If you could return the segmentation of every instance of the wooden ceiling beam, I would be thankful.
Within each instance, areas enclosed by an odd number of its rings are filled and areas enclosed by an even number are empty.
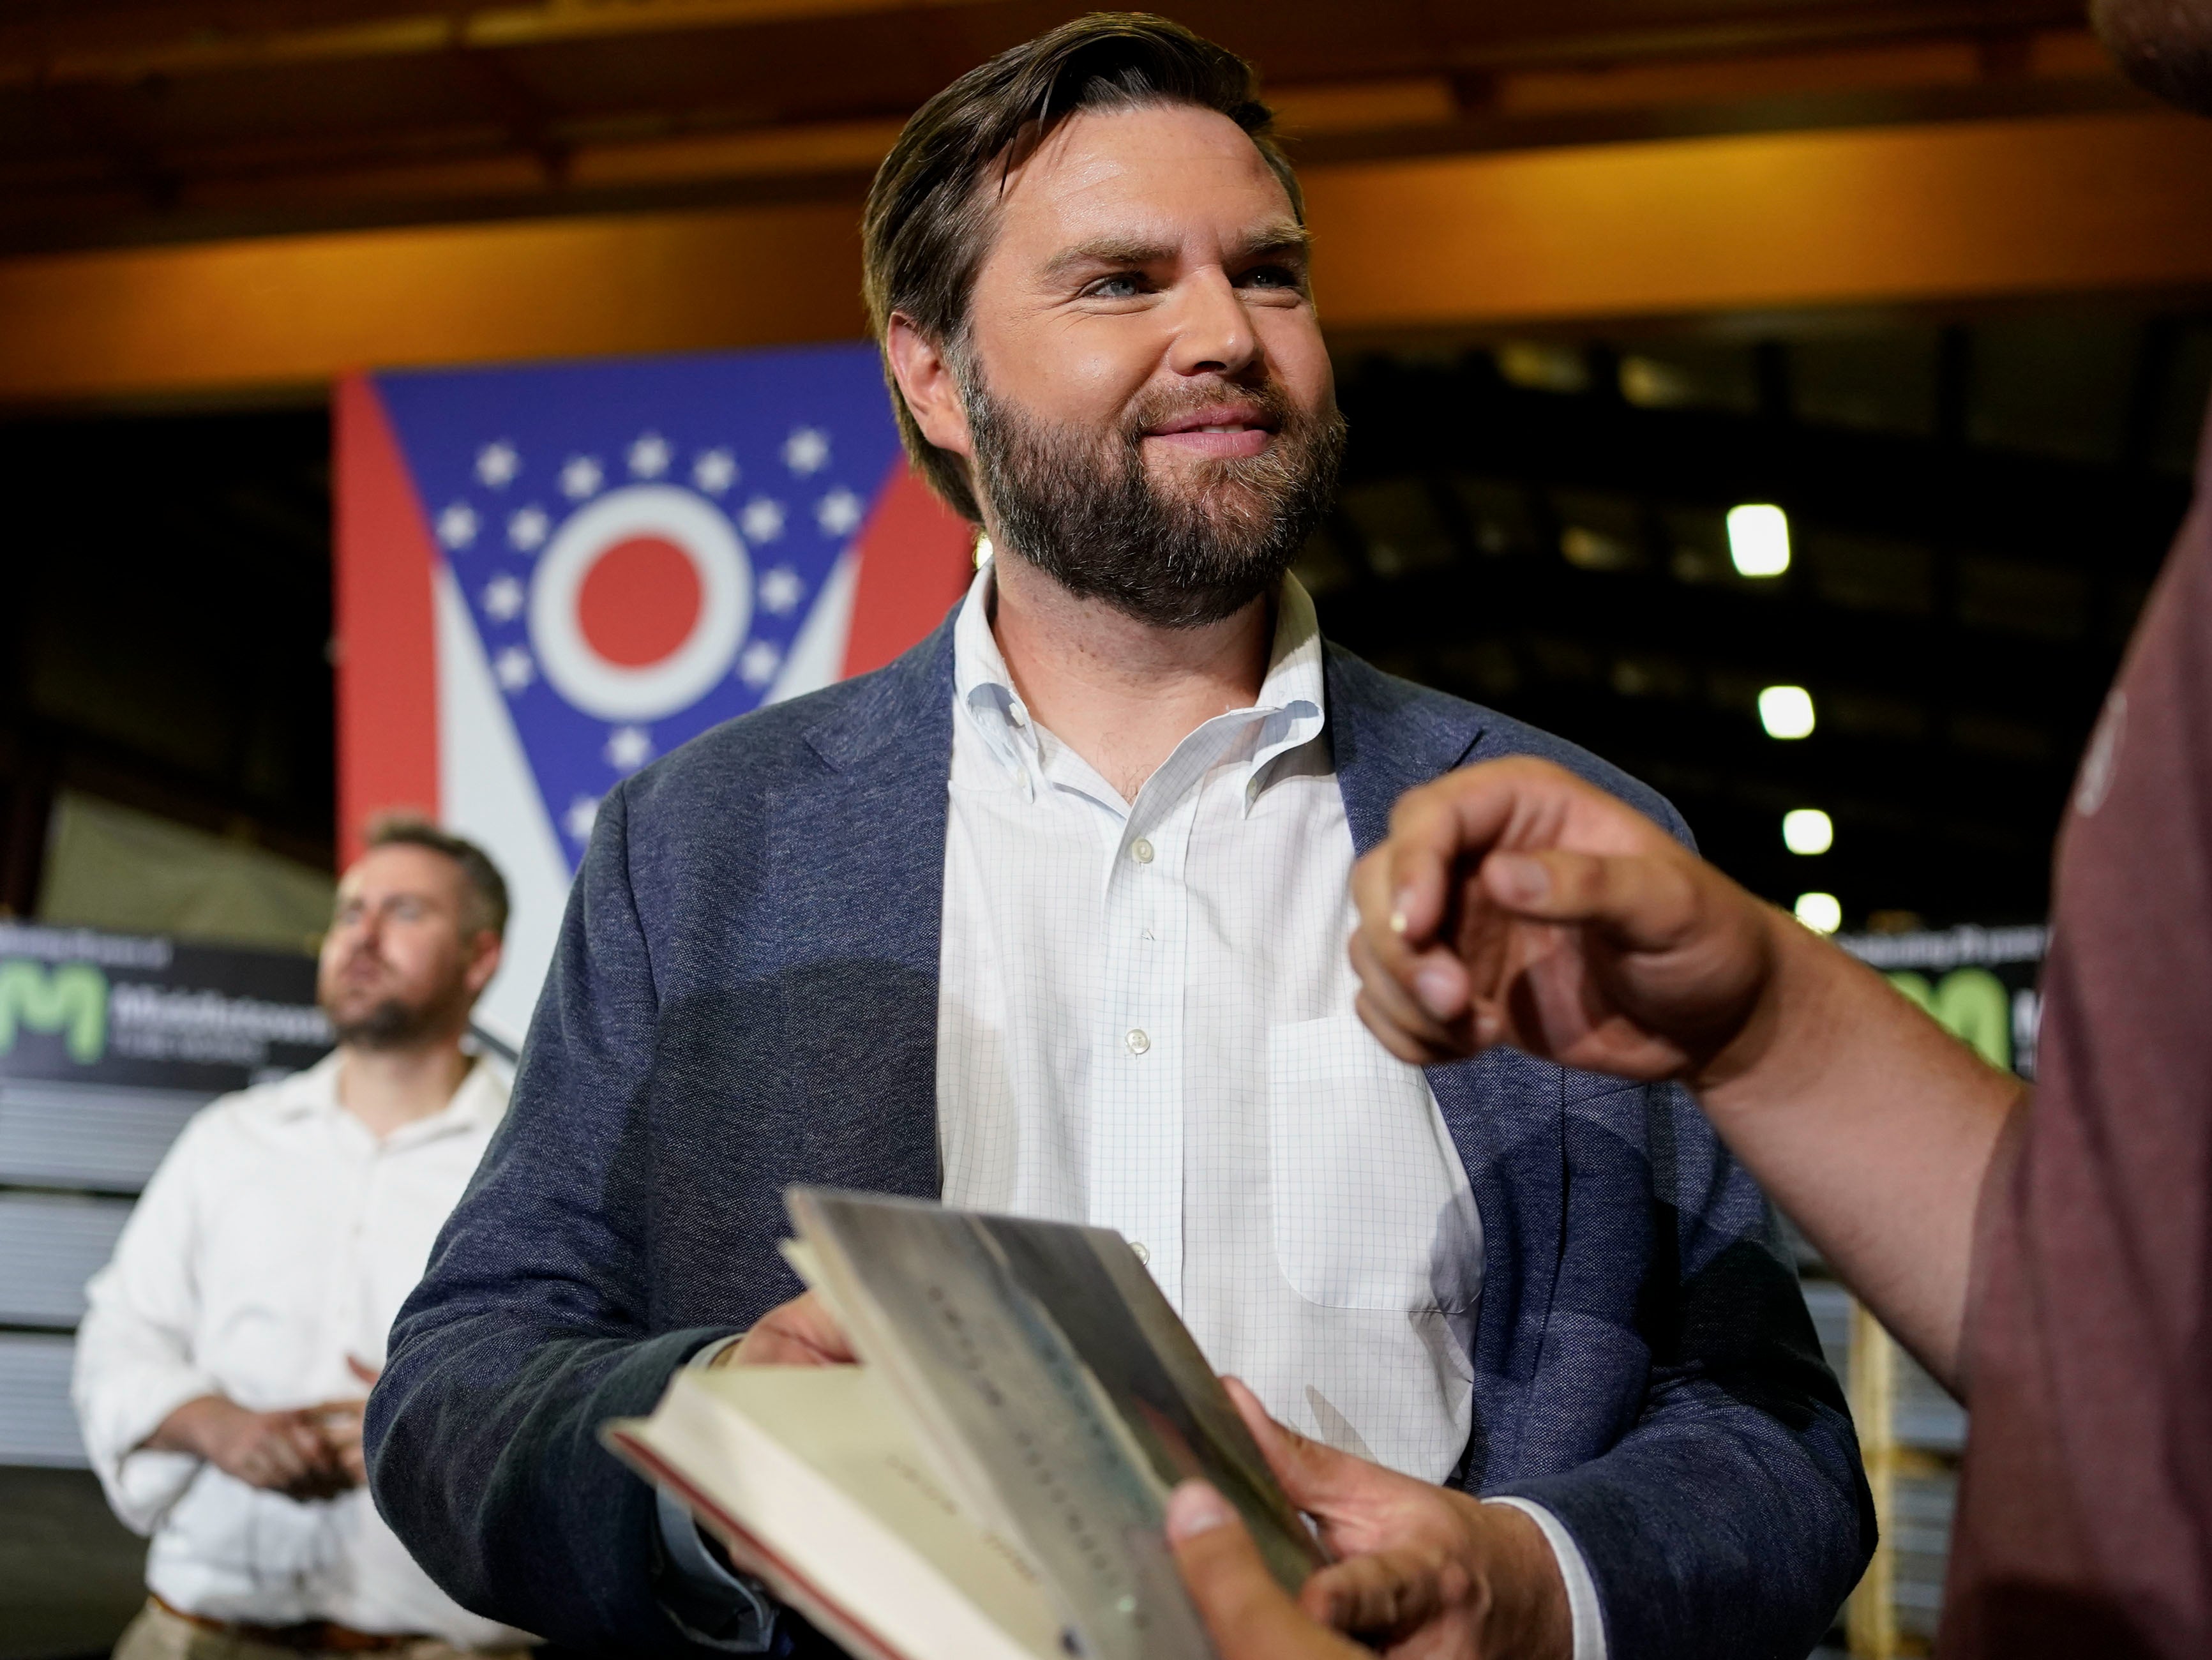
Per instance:
[[[2016,298],[2212,287],[2212,124],[2158,112],[1729,137],[1316,167],[1306,172],[1323,321],[1340,337],[1833,306],[1972,305]],[[32,403],[167,395],[228,395],[318,384],[348,368],[724,348],[853,337],[861,331],[856,215],[848,203],[259,239],[203,246],[28,257],[0,262],[0,403]]]
[[[318,5],[307,0],[204,0],[201,4],[70,9],[16,22],[0,13],[0,86],[78,82],[108,84],[326,61],[418,56],[459,48],[497,51],[556,43],[878,17],[889,22],[926,10],[976,13],[978,36],[1012,42],[1036,26],[1036,8],[1024,0],[547,0],[437,6],[422,0],[368,0]],[[1832,0],[1826,5],[1747,8],[1686,0],[1669,7],[1642,7],[1635,21],[1622,20],[1623,8],[1589,1],[1575,7],[1532,3],[1469,8],[1438,31],[1432,26],[1410,31],[1456,70],[1600,63],[1628,58],[1765,52],[2079,27],[2082,8],[2074,0]],[[1182,12],[1194,26],[1230,38],[1266,32],[1268,20],[1255,9],[1203,0]]]
[[[765,198],[849,199],[860,191],[898,131],[899,117],[767,122],[707,109],[564,118],[495,54],[455,52],[456,84],[474,93],[447,111],[443,125],[390,131],[270,134],[161,149],[143,143],[125,160],[113,144],[15,161],[0,155],[0,252],[489,218],[739,204]],[[2080,112],[2148,105],[2113,71],[2085,30],[2024,36],[2014,70],[1992,78],[1973,43],[1956,41],[1596,69],[1520,70],[1482,77],[1479,98],[1443,73],[1284,85],[1270,92],[1295,153],[1305,165],[1756,131]],[[48,88],[57,105],[106,111],[80,87]],[[137,192],[118,201],[108,180],[129,177]]]
[[[287,20],[287,7],[235,8],[245,18],[228,26],[211,26],[181,6],[68,23],[0,24],[0,84],[138,82],[150,76],[186,76],[319,61],[416,56],[459,49],[495,50],[562,41],[604,40],[678,31],[715,30],[927,7],[950,8],[994,3],[991,0],[546,0],[538,4],[494,4],[426,9],[416,3],[380,5],[372,15],[330,21]]]

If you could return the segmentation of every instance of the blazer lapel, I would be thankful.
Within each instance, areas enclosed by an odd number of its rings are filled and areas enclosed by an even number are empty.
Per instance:
[[[1468,1177],[1484,1229],[1484,1281],[1473,1356],[1475,1427],[1460,1479],[1470,1489],[1509,1478],[1516,1468],[1522,1425],[1557,1279],[1565,1201],[1564,1073],[1510,1051],[1493,1051],[1466,1061],[1425,1069],[1440,1110]],[[1487,752],[1486,710],[1395,678],[1333,646],[1328,649],[1328,722],[1337,775],[1357,853],[1364,855],[1383,839],[1398,796]]]
[[[856,696],[826,705],[805,737],[828,774],[778,793],[771,804],[770,874],[778,915],[791,919],[785,947],[799,967],[783,976],[785,1062],[796,1095],[794,1130],[837,1165],[817,1178],[918,1197],[938,1196],[936,1101],[937,1006],[953,689],[951,620],[930,637],[855,689]]]

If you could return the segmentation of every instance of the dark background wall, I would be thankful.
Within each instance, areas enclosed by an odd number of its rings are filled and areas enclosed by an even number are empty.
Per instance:
[[[1364,355],[1344,362],[1344,398],[1355,432],[1341,511],[1305,566],[1333,635],[1399,672],[1486,702],[1580,741],[1672,795],[1717,862],[1778,902],[1814,887],[1841,898],[1847,923],[2039,919],[2045,905],[2050,842],[2077,754],[2181,513],[2212,365],[2212,329],[2200,318],[2109,309],[2043,311],[1952,322],[1854,317],[1660,337],[1510,343],[1491,350]],[[1728,556],[1724,511],[1742,502],[1783,505],[1794,532],[1791,569],[1771,581],[1737,576]],[[1777,742],[1758,723],[1757,693],[1774,683],[1809,689],[1819,721],[1811,738]],[[1832,853],[1803,859],[1782,846],[1782,814],[1801,806],[1827,811],[1837,828]]]
[[[1339,350],[1340,390],[1354,431],[1341,507],[1301,563],[1333,635],[1383,665],[1572,737],[1669,793],[1719,863],[1778,902],[1813,887],[1838,894],[1850,927],[1908,911],[1929,921],[2035,919],[2044,909],[2049,843],[2074,761],[2187,496],[2189,464],[2212,369],[2212,320],[2201,312],[2108,304],[1948,319],[1858,315],[1716,325],[1702,331]],[[33,910],[54,793],[73,787],[328,867],[334,847],[327,415],[311,404],[240,411],[167,410],[16,419],[0,425],[0,486],[15,513],[0,666],[0,906]],[[1729,565],[1723,515],[1741,502],[1775,502],[1791,515],[1796,560],[1780,579],[1745,580]],[[1810,739],[1778,743],[1756,721],[1758,690],[1781,682],[1811,690],[1820,721]],[[1780,815],[1804,805],[1833,816],[1834,850],[1808,860],[1782,848]]]
[[[56,791],[73,787],[328,867],[332,855],[333,720],[328,642],[331,594],[329,421],[319,404],[274,410],[89,415],[0,423],[0,489],[12,504],[6,604],[0,613],[0,914],[28,915],[35,907],[49,813]]]

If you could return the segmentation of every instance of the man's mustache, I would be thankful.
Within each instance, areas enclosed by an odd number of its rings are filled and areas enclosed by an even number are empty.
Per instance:
[[[1122,426],[1122,438],[1132,449],[1139,447],[1148,433],[1188,415],[1231,404],[1249,407],[1280,435],[1304,424],[1305,417],[1279,386],[1270,381],[1248,386],[1229,382],[1216,383],[1147,394],[1133,405]]]

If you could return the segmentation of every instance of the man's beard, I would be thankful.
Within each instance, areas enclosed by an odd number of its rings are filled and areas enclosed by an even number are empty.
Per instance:
[[[446,1040],[450,1033],[465,1025],[470,997],[465,983],[457,976],[451,983],[439,987],[428,995],[415,1000],[388,994],[359,1012],[345,1013],[340,1011],[341,996],[326,988],[318,999],[339,1044],[368,1049],[390,1051],[422,1048]]]
[[[1133,619],[1159,627],[1191,628],[1222,621],[1276,585],[1331,503],[1345,444],[1346,422],[1333,407],[1322,415],[1296,409],[1276,388],[1211,387],[1205,395],[1143,400],[1119,430],[1099,436],[1039,423],[994,396],[971,374],[963,398],[974,447],[979,489],[1010,548],[1079,596],[1101,600]],[[1225,401],[1254,405],[1274,423],[1274,436],[1258,456],[1200,459],[1178,487],[1160,485],[1147,471],[1143,450],[1145,431],[1183,412]]]
[[[332,1021],[332,1030],[339,1044],[372,1050],[401,1050],[422,1047],[444,1035],[450,1026],[450,1010],[441,1003],[434,1006],[416,1006],[395,997],[385,999],[349,1022]]]

